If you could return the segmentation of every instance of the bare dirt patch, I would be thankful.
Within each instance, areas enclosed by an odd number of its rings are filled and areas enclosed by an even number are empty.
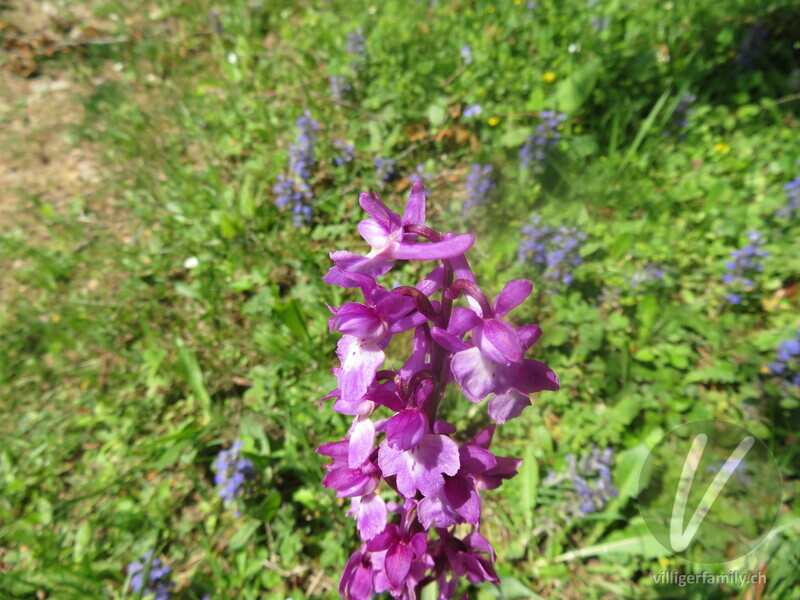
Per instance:
[[[11,6],[11,10],[0,11],[0,42],[0,135],[0,235],[15,233],[29,246],[50,246],[60,222],[69,219],[85,225],[87,241],[95,237],[99,229],[120,235],[125,222],[124,214],[105,186],[99,148],[94,144],[76,139],[74,129],[84,118],[83,102],[94,86],[72,67],[79,58],[51,61],[48,48],[73,48],[86,38],[86,32],[99,36],[103,25],[91,23],[90,4],[24,1]],[[18,257],[15,263],[0,255],[0,307],[10,298],[14,286],[11,274],[22,264]],[[21,59],[35,60],[34,68],[20,70]]]

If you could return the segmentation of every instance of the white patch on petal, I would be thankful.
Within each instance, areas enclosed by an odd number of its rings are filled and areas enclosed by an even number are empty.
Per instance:
[[[355,418],[351,433],[348,454],[348,464],[350,468],[354,469],[358,468],[367,461],[374,448],[375,432],[375,428],[373,422],[367,418]]]

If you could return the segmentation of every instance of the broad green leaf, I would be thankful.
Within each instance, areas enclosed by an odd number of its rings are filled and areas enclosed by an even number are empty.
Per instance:
[[[569,114],[573,113],[588,99],[596,84],[603,64],[599,58],[592,58],[564,80],[558,84],[554,94],[549,100],[555,109]]]
[[[235,551],[240,549],[248,543],[261,525],[259,520],[248,518],[239,526],[236,532],[232,537],[230,541],[230,550]]]
[[[438,104],[433,104],[428,107],[427,112],[427,117],[432,127],[439,127],[446,121],[447,117],[447,113],[444,107]]]

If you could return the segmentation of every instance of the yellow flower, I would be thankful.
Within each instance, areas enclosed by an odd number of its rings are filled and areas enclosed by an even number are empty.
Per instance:
[[[495,12],[495,8],[494,6],[490,6],[488,9],[488,11],[490,14]]]
[[[59,315],[52,315],[51,317],[51,321],[54,323],[59,323],[61,319]]]
[[[555,73],[548,71],[543,74],[542,78],[544,82],[548,83],[552,83],[556,78],[556,77]]]
[[[487,122],[488,122],[489,125],[494,127],[495,126],[500,122],[500,119],[497,117],[490,117]]]
[[[714,150],[719,153],[724,154],[728,153],[731,149],[729,145],[723,142],[719,142],[714,145]]]

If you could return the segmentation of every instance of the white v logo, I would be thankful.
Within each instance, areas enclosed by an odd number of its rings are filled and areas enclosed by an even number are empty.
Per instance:
[[[694,538],[701,523],[730,477],[734,472],[753,445],[756,438],[749,436],[744,438],[719,470],[694,512],[685,530],[683,528],[684,517],[689,494],[700,461],[707,443],[707,434],[698,434],[694,441],[684,464],[677,492],[675,498],[670,525],[670,541],[673,551],[678,552],[685,550]]]

